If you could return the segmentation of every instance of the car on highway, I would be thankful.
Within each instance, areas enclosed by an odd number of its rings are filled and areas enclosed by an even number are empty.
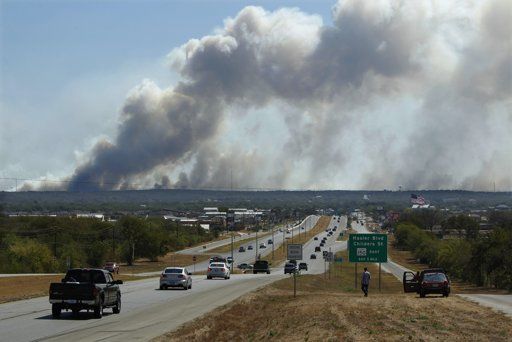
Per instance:
[[[219,262],[223,263],[227,263],[227,259],[221,256],[214,256],[209,259],[209,263]]]
[[[320,245],[320,247],[324,247],[325,243],[323,242],[321,242]]]
[[[247,250],[253,250],[253,246],[251,245],[250,244],[247,248]]]
[[[106,262],[104,266],[103,265],[103,269],[108,271],[111,273],[119,274],[119,271],[120,267],[118,263],[114,262]]]
[[[297,266],[295,264],[291,263],[286,263],[284,269],[284,274],[292,274],[296,272],[297,270]]]
[[[257,260],[253,265],[253,274],[260,273],[265,273],[270,274],[270,269],[268,261],[264,260]]]
[[[297,261],[295,260],[288,260],[287,263],[291,263],[297,266]]]
[[[266,248],[266,244],[264,243],[260,243],[259,248]]]
[[[244,246],[240,246],[238,252],[245,252],[246,251]]]
[[[316,236],[315,235],[314,240],[318,240],[318,237]]]
[[[298,267],[299,271],[303,270],[307,271],[308,270],[308,266],[307,263],[303,262],[299,263]]]
[[[210,264],[207,270],[207,279],[219,278],[230,279],[230,269],[226,263],[216,262]]]
[[[174,288],[179,287],[185,290],[192,288],[192,276],[191,278],[192,273],[187,270],[186,268],[182,267],[168,267],[163,270],[160,276],[159,287],[160,290],[164,290],[170,288]]]
[[[250,265],[246,263],[242,263],[238,265],[237,264],[237,268],[243,270],[248,269]]]
[[[318,247],[315,247],[315,252],[320,252],[321,251],[321,247],[320,246],[316,246]]]
[[[422,299],[428,294],[441,294],[445,297],[449,296],[451,289],[450,280],[444,270],[445,269],[437,268],[423,270],[419,273],[407,272],[403,272],[403,287],[405,293],[415,292],[419,294]]]
[[[267,242],[267,244],[270,244],[268,245],[273,244],[273,240],[272,239],[268,239]]]
[[[311,254],[310,257],[310,259],[317,259],[316,254]]]
[[[92,310],[96,318],[102,318],[104,308],[112,308],[114,314],[120,313],[121,307],[121,291],[118,285],[123,284],[123,280],[114,280],[110,272],[102,269],[78,269],[69,269],[60,283],[51,283],[49,290],[49,301],[52,306],[52,318],[60,318],[62,310],[71,310],[75,317],[82,310]]]

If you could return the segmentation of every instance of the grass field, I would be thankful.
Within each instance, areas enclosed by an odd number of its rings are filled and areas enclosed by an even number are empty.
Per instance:
[[[305,275],[299,277],[297,297],[293,297],[292,277],[277,282],[258,291],[253,292],[194,321],[187,323],[176,330],[160,337],[154,341],[265,341],[269,340],[282,341],[444,341],[509,341],[512,334],[512,320],[503,315],[457,297],[428,297],[423,299],[413,294],[403,294],[401,283],[388,274],[383,276],[381,293],[377,288],[377,267],[373,264],[368,265],[372,278],[369,297],[363,297],[360,290],[354,288],[353,268],[345,264],[343,270],[331,271],[331,278],[321,275]]]

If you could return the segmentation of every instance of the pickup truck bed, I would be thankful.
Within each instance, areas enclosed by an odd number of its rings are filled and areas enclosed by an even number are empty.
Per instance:
[[[68,271],[61,283],[51,283],[49,293],[49,301],[52,305],[52,317],[59,318],[62,310],[71,310],[76,316],[80,310],[93,310],[96,317],[101,319],[104,307],[112,307],[114,313],[119,313],[121,308],[121,293],[118,285],[123,281],[114,281],[110,273],[104,270],[96,269],[73,269]]]

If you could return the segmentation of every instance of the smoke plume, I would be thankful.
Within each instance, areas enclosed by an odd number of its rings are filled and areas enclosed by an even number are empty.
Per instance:
[[[333,25],[327,25],[317,16],[286,8],[271,12],[259,7],[246,7],[214,34],[189,41],[169,54],[169,65],[182,76],[179,83],[164,90],[147,79],[129,94],[121,110],[118,133],[114,141],[100,141],[76,169],[69,182],[69,190],[118,189],[140,187],[231,188],[395,188],[401,185],[407,188],[452,188],[485,189],[493,178],[508,190],[512,184],[509,168],[512,164],[511,111],[512,77],[511,2],[504,0],[463,7],[438,2],[368,1],[344,0],[332,7]],[[282,125],[278,131],[273,123]]]

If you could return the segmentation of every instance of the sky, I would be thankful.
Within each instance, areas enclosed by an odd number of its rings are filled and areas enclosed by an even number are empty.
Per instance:
[[[498,190],[511,191],[512,177],[507,171],[512,164],[511,115],[511,26],[505,15],[511,7],[508,1],[421,1],[409,6],[397,1],[11,1],[1,0],[0,11],[0,177],[45,180],[62,180],[66,182],[25,182],[23,189],[54,189],[85,190],[182,187],[189,188],[231,188],[278,189],[384,189],[409,188],[490,190],[495,183]],[[13,190],[13,180],[0,180],[0,190]]]

